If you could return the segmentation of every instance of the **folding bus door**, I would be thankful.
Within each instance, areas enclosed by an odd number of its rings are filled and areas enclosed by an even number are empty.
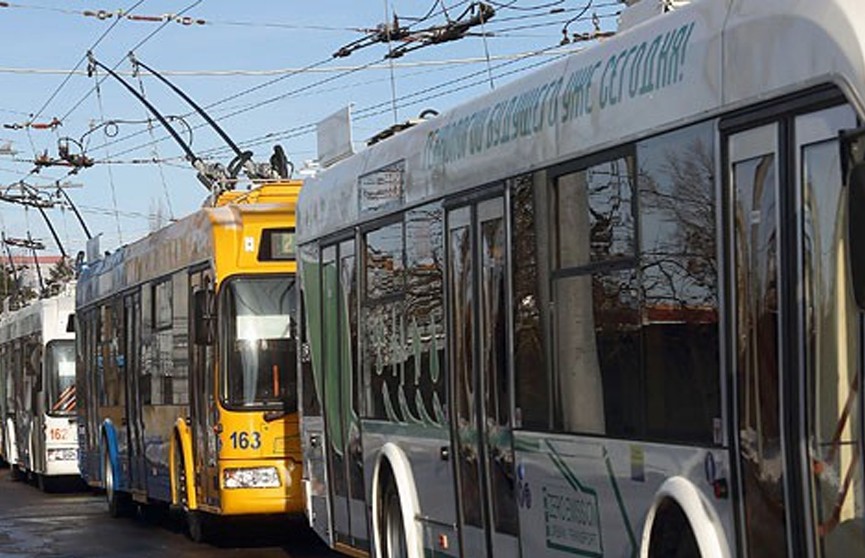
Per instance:
[[[146,502],[146,463],[142,413],[143,407],[140,354],[141,326],[141,293],[137,291],[124,297],[124,321],[123,330],[124,362],[126,370],[127,426],[126,427],[130,477],[129,486],[134,496],[143,495]]]
[[[354,241],[350,240],[322,248],[322,311],[324,378],[323,384],[326,436],[326,454],[334,536],[335,542],[358,548],[369,548],[368,522],[363,479],[363,461],[357,405],[361,392],[356,383],[358,377],[357,346],[357,289]]]
[[[507,304],[507,243],[504,198],[498,197],[450,209],[448,213],[447,262],[447,290],[448,296],[450,367],[452,378],[452,418],[454,432],[462,556],[505,558],[519,555],[517,513],[514,487],[515,477],[510,416],[512,388],[508,365]]]
[[[863,353],[862,317],[854,303],[850,281],[846,201],[840,158],[839,132],[857,126],[853,111],[846,105],[828,106],[825,96],[815,96],[815,109],[808,98],[778,109],[774,121],[749,128],[748,114],[727,138],[726,150],[729,187],[728,247],[731,339],[740,509],[741,549],[746,556],[860,556],[865,548],[865,495],[863,491],[861,386]]]

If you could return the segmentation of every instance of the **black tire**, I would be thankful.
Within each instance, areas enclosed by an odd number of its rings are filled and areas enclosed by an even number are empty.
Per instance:
[[[186,512],[187,531],[190,539],[197,543],[201,543],[206,542],[209,538],[210,517],[206,513],[196,510],[190,510]]]
[[[660,504],[657,509],[650,536],[649,558],[697,558],[701,556],[697,542],[689,521],[681,507],[674,501],[667,499]]]
[[[408,558],[408,551],[402,511],[399,494],[394,481],[389,478],[386,482],[382,495],[381,506],[380,536],[381,548],[383,558]]]
[[[109,515],[115,518],[122,517],[128,515],[131,508],[130,503],[129,495],[122,493],[117,490],[115,475],[109,456],[107,448],[107,443],[104,443],[102,455],[103,473],[103,484]]]
[[[184,458],[179,440],[175,444],[177,451],[174,461],[174,474],[177,481],[175,488],[177,492],[176,497],[179,507],[185,517],[186,527],[186,531],[190,539],[195,542],[201,543],[207,541],[209,528],[210,518],[207,514],[196,510],[190,510],[188,504],[186,475]]]
[[[20,469],[17,465],[11,463],[10,468],[10,479],[15,482],[22,482],[26,480],[26,473]]]
[[[45,493],[52,493],[56,491],[56,479],[43,474],[37,474],[37,485],[40,490]]]

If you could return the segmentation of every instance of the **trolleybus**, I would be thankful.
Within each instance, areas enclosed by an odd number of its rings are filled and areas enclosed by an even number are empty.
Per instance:
[[[68,328],[74,309],[74,285],[67,285],[59,295],[36,300],[21,308],[0,315],[0,415],[2,419],[2,458],[10,464],[12,477],[16,479],[35,478],[41,490],[51,491],[59,482],[78,479],[77,452],[75,362],[74,334]]]
[[[121,514],[132,505],[170,504],[184,511],[193,540],[207,537],[207,522],[215,516],[300,513],[303,506],[296,398],[294,211],[300,181],[264,184],[249,191],[224,192],[212,207],[205,207],[84,267],[79,277],[76,305],[81,473],[90,485],[104,489],[111,515]]]
[[[628,7],[617,35],[353,155],[307,180],[298,202],[298,239],[302,299],[301,424],[308,520],[331,546],[355,555],[492,557],[589,556],[850,556],[865,553],[865,483],[863,479],[863,304],[865,288],[865,184],[860,127],[865,116],[865,21],[860,0],[699,0],[651,4],[679,8],[639,22]]]

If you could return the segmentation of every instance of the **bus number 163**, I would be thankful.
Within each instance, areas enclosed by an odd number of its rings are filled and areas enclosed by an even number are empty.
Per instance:
[[[230,438],[233,449],[259,449],[261,446],[261,436],[259,432],[248,432],[242,431],[240,432],[232,432]]]

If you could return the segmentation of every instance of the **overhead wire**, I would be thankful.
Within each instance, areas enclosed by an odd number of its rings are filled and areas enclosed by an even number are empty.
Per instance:
[[[71,79],[74,71],[78,69],[87,59],[86,54],[81,57],[72,70],[62,81],[40,108],[32,117],[32,120],[37,120],[54,99]],[[116,20],[102,33],[88,50],[94,50],[116,26],[120,20]],[[126,12],[132,12],[146,0],[137,0]],[[65,120],[65,117],[59,120]]]
[[[461,83],[471,79],[486,74],[486,68],[439,84],[433,87],[423,89],[397,99],[403,103],[397,105],[401,108],[423,103],[433,99],[480,85],[486,81],[487,77],[468,83]],[[273,141],[298,137],[316,130],[316,122],[297,126],[281,132],[274,132],[242,142],[246,147],[253,147]],[[361,108],[353,113],[353,120],[360,121],[388,112],[389,101],[383,101],[378,103]],[[504,77],[528,70],[546,64],[548,60],[543,60],[527,66],[499,74],[498,77]],[[224,149],[220,147],[210,151],[206,150],[202,151],[202,155],[212,156],[221,154]],[[519,61],[509,61],[492,67],[495,71]],[[553,59],[564,57],[572,52],[568,51],[552,57]],[[445,93],[429,95],[430,92],[446,89]],[[559,48],[556,44],[543,50],[553,50]]]
[[[169,212],[169,217],[174,220],[174,214],[163,167],[161,163],[157,163],[158,170],[163,190],[164,195]],[[153,119],[148,116],[147,121],[147,128],[151,140],[155,140],[155,136],[153,123]],[[139,72],[138,77],[139,89],[142,96],[146,96],[143,79]],[[152,151],[153,155],[156,160],[160,158],[157,144],[154,142],[152,145]]]
[[[376,63],[372,62],[351,68],[327,79],[298,88],[264,100],[252,103],[242,108],[233,110],[219,118],[223,120],[298,94],[302,91],[321,86],[325,83],[342,78],[349,74],[371,67]],[[308,66],[297,71],[286,74],[280,77],[244,90],[206,106],[206,108],[212,108],[268,86],[276,82],[296,74],[301,73],[313,66],[320,66],[331,60],[327,59]],[[130,153],[152,143],[152,142],[132,147],[114,154],[117,157]],[[140,131],[112,141],[117,142],[124,141],[134,135],[139,135],[145,131]],[[491,73],[489,61],[487,63],[487,75]],[[587,10],[585,6],[578,15],[584,14]],[[163,136],[159,141],[163,141],[167,138]],[[202,124],[194,127],[196,129],[203,126]],[[550,25],[548,22],[542,25]],[[306,129],[303,125],[301,128]]]
[[[395,125],[398,121],[398,113],[396,105],[396,81],[393,63],[394,59],[389,55],[393,53],[391,34],[388,30],[387,34],[387,46],[389,54],[388,58],[391,93],[392,108],[393,116],[393,122]],[[388,25],[390,18],[388,7],[388,0],[383,0],[385,15],[385,25]]]
[[[109,76],[105,75],[100,81],[75,103],[72,108],[68,110],[60,120],[64,121],[94,93],[97,86]],[[130,51],[135,51],[150,40],[170,23],[170,20],[162,23],[154,30],[148,34],[131,48]],[[176,14],[182,15],[199,4],[204,0],[197,0]],[[126,58],[124,56],[110,69],[115,70]],[[87,51],[92,52],[96,45]],[[87,55],[85,55],[84,59],[87,59]],[[144,0],[140,0],[142,3]]]
[[[123,243],[122,238],[122,232],[119,219],[116,190],[112,164],[107,164],[107,170],[113,205],[115,213],[115,220],[119,239],[121,244]],[[94,71],[93,77],[96,82],[96,95],[98,103],[98,107],[100,112],[100,117],[103,122],[105,121],[103,103],[100,84],[98,74]],[[111,158],[110,149],[106,147],[105,151],[109,159]]]
[[[298,74],[304,73],[332,61],[333,57],[327,58],[313,63],[295,71],[290,71],[283,75],[273,79],[249,88],[240,91],[222,99],[204,106],[204,110],[209,110],[241,97],[278,83],[283,80]],[[348,69],[340,73],[339,77],[370,67],[371,63]],[[425,20],[434,13],[435,3],[427,16],[417,21],[416,24]],[[459,6],[468,2],[470,0],[462,0],[454,6]],[[257,108],[262,105],[256,104],[251,108]],[[191,112],[184,116],[191,116],[195,113]],[[119,141],[124,141],[126,137],[116,140]],[[368,37],[374,35],[369,32]],[[447,13],[444,9],[441,13]],[[233,112],[228,116],[234,116]],[[134,135],[140,135],[140,131]],[[167,138],[164,136],[161,141]]]

